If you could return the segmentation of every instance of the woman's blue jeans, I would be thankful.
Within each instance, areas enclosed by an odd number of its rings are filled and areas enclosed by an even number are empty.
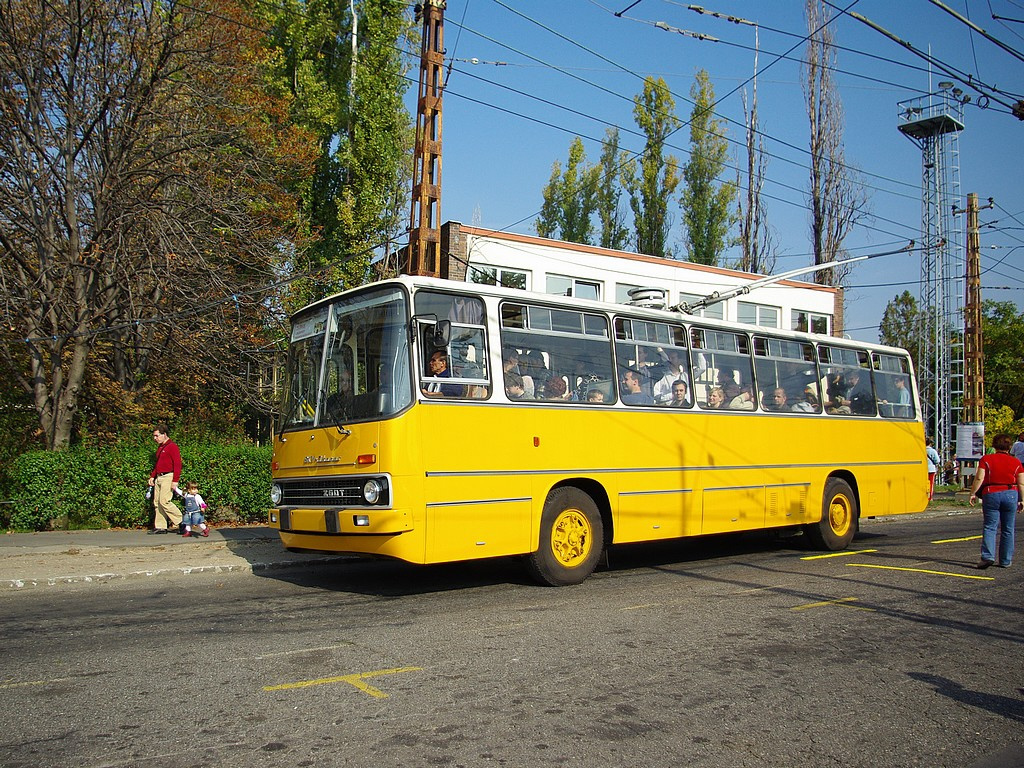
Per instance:
[[[981,552],[981,560],[996,562],[1005,568],[1011,564],[1014,552],[1015,520],[1019,497],[1017,488],[986,494],[982,497],[983,520],[984,518]],[[999,534],[998,561],[996,557],[997,530]]]

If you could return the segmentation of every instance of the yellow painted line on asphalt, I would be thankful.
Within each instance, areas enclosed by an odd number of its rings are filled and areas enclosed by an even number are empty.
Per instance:
[[[265,686],[262,690],[271,691],[297,689],[326,684],[341,683],[347,683],[375,698],[387,698],[388,694],[362,681],[365,679],[385,675],[418,671],[423,671],[418,667],[402,667],[334,677],[303,681],[273,686]]]
[[[979,580],[995,580],[994,577],[981,576],[934,570],[869,564],[855,563],[845,563],[850,567],[859,567],[903,571],[914,572]]]
[[[866,550],[851,551],[847,551],[824,554],[820,555],[808,556],[800,558],[802,560],[813,560],[837,557],[841,557],[876,552],[879,550],[873,549],[864,549]]]
[[[971,536],[959,538],[946,539],[933,541],[930,543],[935,544],[955,543],[960,542],[972,541],[981,539],[983,537],[980,535],[974,535],[976,536]]]
[[[59,678],[57,679],[41,680],[17,682],[0,683],[0,690],[12,689],[16,688],[43,685],[52,684],[50,683],[66,682],[72,678]]]
[[[852,597],[846,597],[837,599],[817,602],[795,606],[790,610],[803,610],[812,608],[836,605],[841,605],[848,607],[866,611],[874,611],[875,609],[849,604],[853,602],[857,602],[860,598]]]

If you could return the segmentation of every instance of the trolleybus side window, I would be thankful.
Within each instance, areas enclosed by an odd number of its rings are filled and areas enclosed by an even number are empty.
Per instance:
[[[818,351],[825,401],[825,409],[827,413],[841,416],[858,415],[876,416],[877,412],[872,381],[872,372],[867,351],[828,345],[819,345]]]
[[[635,371],[639,378],[641,393],[631,396],[624,392],[619,394],[627,404],[647,405],[651,404],[680,407],[690,407],[693,402],[691,369],[684,328],[678,325],[634,318],[619,317],[615,318],[616,358],[620,382],[624,376],[635,378],[629,371]],[[673,403],[673,387],[681,380],[686,391],[685,397],[681,401]]]
[[[757,396],[755,392],[749,340],[746,334],[695,327],[691,331],[691,342],[695,356],[699,355],[705,366],[696,383],[696,401],[701,408],[712,409],[755,410]]]
[[[501,341],[504,358],[513,353],[517,362],[510,369],[506,390],[512,400],[543,400],[555,402],[590,403],[611,402],[613,398],[611,349],[608,321],[605,316],[572,309],[556,309],[551,307],[507,302],[501,306]],[[515,375],[522,379],[522,395],[516,385]]]
[[[421,391],[429,396],[462,397],[484,399],[490,396],[491,378],[489,369],[484,307],[483,302],[477,297],[421,290],[415,295],[416,318],[418,326],[418,344],[420,359]],[[446,341],[442,341],[435,332],[440,321],[446,321],[451,326]]]
[[[914,399],[911,389],[910,362],[904,357],[879,353],[871,353],[875,375],[875,381],[878,398],[879,413],[884,417],[893,418],[916,418]]]
[[[813,345],[808,342],[780,339],[767,336],[755,336],[753,340],[755,375],[763,409],[771,412],[792,413],[817,413],[821,410],[818,376]]]

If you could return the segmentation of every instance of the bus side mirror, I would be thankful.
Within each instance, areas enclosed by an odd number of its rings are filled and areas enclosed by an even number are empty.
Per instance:
[[[448,320],[439,320],[434,324],[433,335],[433,344],[435,348],[446,348],[450,340],[451,332],[451,322]]]

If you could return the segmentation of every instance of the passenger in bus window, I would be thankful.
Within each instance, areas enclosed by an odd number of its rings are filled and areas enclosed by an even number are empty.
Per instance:
[[[792,412],[799,412],[816,413],[820,412],[820,407],[815,387],[809,384],[804,390],[802,399],[795,401],[791,407]]]
[[[560,376],[551,376],[545,383],[543,391],[543,399],[548,400],[564,400],[567,396],[567,386],[564,377]]]
[[[715,386],[708,391],[706,408],[711,409],[722,409],[725,401],[725,394],[723,388]]]
[[[525,399],[525,389],[523,379],[519,374],[512,372],[507,372],[504,377],[506,393],[509,399],[516,400]]]
[[[909,406],[911,403],[911,394],[907,384],[908,382],[907,377],[901,376],[895,379],[896,394],[893,401],[897,405]]]
[[[764,406],[765,410],[776,412],[789,412],[791,409],[788,403],[788,397],[784,388],[780,387],[775,387],[769,397],[765,398]]]
[[[579,355],[575,360],[572,373],[569,377],[570,385],[572,390],[571,399],[578,402],[583,402],[587,400],[587,394],[591,389],[593,384],[607,378],[608,363],[602,366],[595,363],[590,355]],[[598,373],[599,368],[605,371],[603,376]]]
[[[670,347],[664,350],[666,371],[664,375],[653,384],[653,396],[656,403],[661,404],[667,404],[673,399],[672,390],[675,383],[681,379],[688,379],[682,351],[676,348]]]
[[[623,403],[634,405],[653,405],[654,402],[652,397],[643,391],[640,372],[634,368],[627,368],[622,374],[620,379],[621,389],[621,399]]]
[[[509,347],[504,347],[502,354],[502,367],[505,374],[512,372],[522,375],[519,366],[519,353],[515,348]]]
[[[326,403],[329,417],[337,420],[350,418],[354,396],[351,372],[347,368],[343,368],[338,372],[337,391],[329,395]]]
[[[670,407],[687,408],[691,405],[687,383],[685,379],[680,378],[672,384],[671,395],[671,400],[662,404]]]
[[[848,396],[851,388],[841,371],[836,371],[828,376],[826,384],[826,391],[828,398],[828,406],[826,410],[829,414],[848,415],[852,413]]]
[[[730,401],[728,406],[730,410],[755,410],[755,405],[750,386],[745,386],[740,389],[738,394]]]
[[[737,371],[733,368],[720,368],[718,372],[718,376],[717,380],[718,386],[722,389],[724,398],[729,403],[738,396],[741,392],[740,386],[737,380]]]
[[[605,403],[605,398],[604,393],[598,389],[591,389],[587,394],[587,402],[594,403]]]
[[[448,368],[448,357],[446,351],[438,350],[433,352],[428,363],[428,376],[436,378],[450,378],[451,374]],[[426,395],[434,397],[438,396],[459,397],[463,395],[465,389],[459,385],[430,382],[421,391]]]
[[[866,377],[862,382],[861,372],[855,369],[848,376],[849,390],[849,405],[852,413],[862,415],[876,415],[875,399],[871,389],[870,377]]]

